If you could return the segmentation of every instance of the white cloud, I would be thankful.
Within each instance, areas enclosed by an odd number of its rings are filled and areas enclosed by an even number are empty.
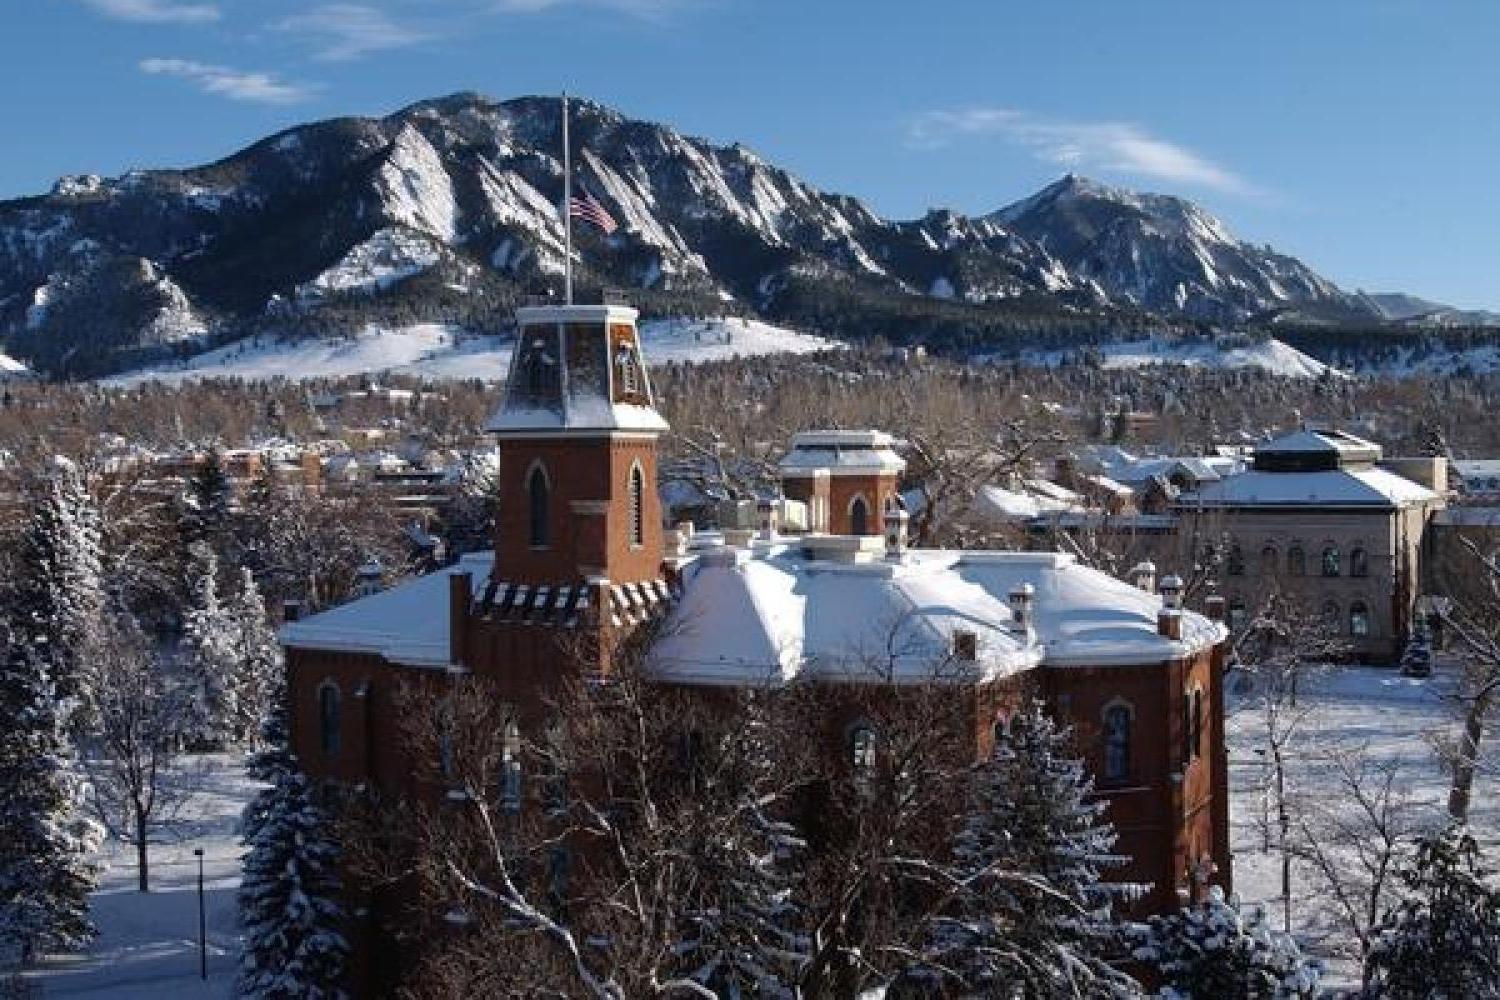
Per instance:
[[[205,92],[244,102],[275,104],[292,104],[306,99],[312,95],[312,87],[283,81],[270,73],[238,70],[228,67],[175,58],[151,58],[140,61],[139,68],[147,74],[171,76],[191,81]]]
[[[1114,171],[1244,195],[1256,193],[1254,187],[1237,174],[1180,145],[1153,136],[1135,124],[1120,122],[1071,122],[1050,120],[1007,108],[974,108],[959,110],[941,110],[924,113],[911,123],[908,137],[914,146],[941,147],[961,137],[995,135],[1026,147],[1039,158],[1071,170]]]
[[[307,36],[319,45],[318,58],[330,60],[349,60],[371,52],[405,47],[429,40],[435,36],[430,32],[394,22],[384,11],[368,5],[352,3],[333,3],[318,6],[304,13],[289,16],[276,23],[280,30]]]
[[[216,3],[183,3],[172,0],[82,0],[89,6],[103,14],[117,19],[147,23],[205,23],[219,20],[223,14]]]
[[[572,6],[601,8],[647,19],[659,19],[675,10],[689,5],[693,0],[494,0],[492,9],[505,13],[521,14],[536,13]]]

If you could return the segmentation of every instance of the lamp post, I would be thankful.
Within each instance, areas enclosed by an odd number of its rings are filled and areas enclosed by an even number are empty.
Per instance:
[[[206,923],[204,877],[204,850],[196,847],[193,852],[198,861],[198,881],[197,885],[199,928],[200,962],[200,978],[206,982],[207,978]]]

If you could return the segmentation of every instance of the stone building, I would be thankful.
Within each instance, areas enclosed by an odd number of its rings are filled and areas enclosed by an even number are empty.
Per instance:
[[[1446,470],[1442,459],[1384,459],[1379,445],[1338,430],[1301,430],[1256,447],[1250,470],[1202,485],[1196,492],[1182,495],[1175,509],[1179,516],[1215,526],[1205,543],[1220,546],[1220,589],[1227,601],[1231,631],[1243,623],[1273,590],[1320,614],[1349,640],[1354,656],[1373,663],[1398,660],[1422,591],[1425,542],[1434,514],[1444,506]]]
[[[310,775],[349,788],[418,793],[401,740],[396,691],[404,684],[478,684],[509,711],[506,733],[536,733],[548,724],[548,697],[565,678],[608,670],[603,652],[646,621],[664,616],[670,626],[645,660],[652,680],[713,699],[728,688],[818,684],[849,710],[830,710],[807,740],[840,756],[852,774],[880,758],[880,737],[856,710],[870,686],[919,685],[951,694],[966,720],[959,738],[976,759],[988,752],[1018,699],[1038,692],[1074,732],[1132,862],[1123,877],[1153,885],[1144,908],[1161,912],[1230,877],[1222,677],[1225,630],[1221,622],[1182,609],[1180,580],[1127,584],[1058,553],[910,550],[895,487],[902,465],[885,433],[837,431],[798,435],[782,468],[787,494],[808,504],[813,531],[784,535],[769,516],[757,531],[664,532],[656,488],[657,439],[668,428],[657,411],[631,310],[614,305],[520,309],[518,343],[504,398],[489,425],[500,447],[499,504],[494,551],[465,557],[453,566],[285,627],[292,745]],[[377,926],[393,914],[370,898],[357,932],[364,975],[381,978],[373,962],[392,955]],[[525,787],[508,790],[517,804],[532,801]]]

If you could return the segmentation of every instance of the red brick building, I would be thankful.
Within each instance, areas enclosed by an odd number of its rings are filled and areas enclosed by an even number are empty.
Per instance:
[[[784,467],[786,493],[809,504],[811,532],[783,537],[769,521],[758,533],[664,532],[655,484],[657,440],[668,427],[657,412],[631,309],[615,306],[524,308],[506,396],[489,424],[502,452],[495,551],[285,627],[293,745],[313,776],[391,789],[409,786],[412,768],[398,743],[393,694],[405,679],[485,678],[523,731],[544,724],[544,698],[567,672],[598,669],[570,650],[600,649],[647,617],[667,614],[676,623],[650,652],[648,669],[664,684],[712,691],[749,685],[813,683],[832,687],[940,683],[963,705],[974,756],[984,755],[1023,690],[1038,690],[1074,731],[1133,863],[1124,876],[1154,885],[1146,907],[1162,911],[1212,881],[1228,885],[1229,865],[1221,674],[1224,630],[1218,622],[1180,609],[1169,579],[1160,595],[1050,553],[909,550],[895,490],[902,467],[891,437],[876,431],[798,434]],[[880,740],[852,709],[828,714],[825,732],[807,735],[859,762]]]

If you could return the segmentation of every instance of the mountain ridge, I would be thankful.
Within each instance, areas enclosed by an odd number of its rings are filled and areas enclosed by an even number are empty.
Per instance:
[[[451,322],[498,328],[521,296],[557,289],[562,268],[560,109],[556,97],[524,96],[501,102],[469,91],[417,101],[380,118],[340,117],[293,126],[196,168],[130,171],[116,178],[66,175],[46,194],[0,202],[0,346],[54,375],[94,375],[136,360],[193,351],[271,328],[337,336],[372,322]],[[1237,240],[1217,219],[1184,198],[1126,191],[1071,175],[997,211],[976,217],[938,208],[912,221],[883,219],[857,197],[819,190],[741,144],[719,145],[582,98],[571,106],[577,173],[621,224],[613,237],[575,226],[580,284],[634,287],[653,311],[740,311],[850,337],[933,338],[963,349],[1021,330],[1139,329],[1152,323],[1221,324],[1283,320],[1384,322],[1376,301],[1343,291],[1295,259]]]

